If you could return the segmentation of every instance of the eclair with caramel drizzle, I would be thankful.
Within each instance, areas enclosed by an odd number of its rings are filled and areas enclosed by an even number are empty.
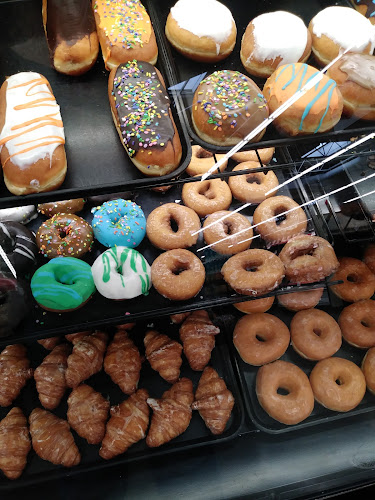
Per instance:
[[[60,186],[64,180],[67,168],[64,130],[59,107],[56,101],[49,83],[46,78],[35,72],[21,72],[6,79],[0,90],[0,158],[3,169],[5,183],[10,192],[16,195],[23,195],[54,190]]]
[[[154,32],[149,16],[141,2],[138,0],[92,0],[92,2],[99,40],[106,69],[111,70],[122,63],[136,59],[155,64],[158,56],[158,49]]]

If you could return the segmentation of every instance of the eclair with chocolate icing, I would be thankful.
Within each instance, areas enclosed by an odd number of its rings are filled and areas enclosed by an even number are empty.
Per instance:
[[[146,62],[134,60],[120,65],[112,70],[109,77],[108,93],[113,119],[122,142],[132,162],[142,173],[148,176],[160,176],[168,174],[176,169],[181,159],[182,151],[180,139],[170,109],[170,103],[161,73],[153,66]]]
[[[92,4],[94,12],[96,25],[104,62],[107,70],[111,70],[122,63],[136,59],[155,64],[158,56],[158,49],[154,32],[149,16],[141,2],[138,0],[92,0]]]
[[[51,62],[52,66],[59,72],[70,75],[80,75],[88,71],[93,65],[97,58],[99,50],[99,44],[93,12],[91,8],[90,0],[43,0],[42,9],[44,28],[50,54]]]

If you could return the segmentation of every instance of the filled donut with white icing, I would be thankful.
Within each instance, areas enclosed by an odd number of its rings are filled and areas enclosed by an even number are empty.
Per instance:
[[[305,62],[311,54],[311,36],[304,23],[299,17],[291,13],[284,11],[277,11],[262,14],[253,19],[248,25],[242,39],[240,56],[243,65],[248,72],[254,76],[267,77],[271,75],[280,65],[298,62]]]
[[[204,62],[215,62],[224,59],[232,52],[236,42],[237,31],[235,22],[229,9],[218,1],[214,0],[178,0],[176,4],[172,7],[167,19],[165,30],[166,36],[174,48],[187,57],[196,60]]]

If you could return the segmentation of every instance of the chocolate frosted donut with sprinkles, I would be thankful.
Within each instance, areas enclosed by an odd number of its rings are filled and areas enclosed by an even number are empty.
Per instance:
[[[261,91],[251,79],[237,71],[221,70],[213,73],[200,83],[194,95],[192,109],[192,121],[195,129],[200,138],[209,143],[222,146],[235,145],[266,119],[269,115],[267,103]],[[265,129],[252,139],[252,142],[259,141],[265,133]]]
[[[134,165],[144,174],[148,176],[162,176],[174,171],[178,166],[181,159],[182,151],[180,139],[171,113],[169,100],[162,76],[156,68],[148,63],[136,60],[121,65],[112,70],[109,78],[108,91],[113,119],[123,145]]]
[[[94,207],[91,211],[94,215],[92,223],[95,238],[102,244],[107,247],[123,246],[129,248],[135,248],[141,243],[146,233],[146,219],[140,206],[129,200],[118,199],[113,201],[105,202],[102,206]]]

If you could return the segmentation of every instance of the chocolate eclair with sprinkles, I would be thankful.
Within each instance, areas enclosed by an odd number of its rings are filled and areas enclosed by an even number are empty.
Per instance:
[[[120,65],[111,71],[109,78],[108,93],[114,122],[122,142],[132,162],[142,173],[148,176],[163,176],[175,170],[180,163],[182,152],[180,139],[170,109],[170,103],[161,73],[153,66],[146,62],[134,60]]]
[[[235,145],[246,136],[269,116],[268,106],[266,100],[257,85],[247,76],[237,71],[221,70],[213,73],[201,81],[194,95],[192,109],[192,121],[195,129],[200,138],[211,144],[223,146]],[[258,142],[265,133],[264,128],[251,142]]]

